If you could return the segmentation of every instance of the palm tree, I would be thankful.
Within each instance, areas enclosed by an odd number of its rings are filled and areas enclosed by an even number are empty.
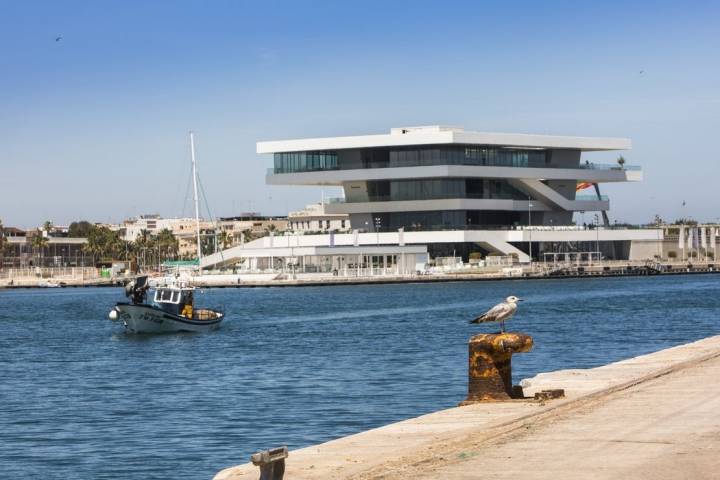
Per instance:
[[[177,254],[179,250],[179,242],[170,229],[163,229],[155,238],[156,245],[164,255],[165,260],[170,258],[174,258]]]
[[[219,235],[219,240],[223,247],[223,249],[225,249],[229,248],[232,244],[232,237],[227,231],[223,230]]]
[[[31,243],[34,249],[35,248],[40,262],[39,262],[42,267],[42,261],[44,253],[44,249],[48,246],[48,238],[43,235],[43,232],[39,227],[33,237]]]
[[[251,241],[254,240],[254,235],[251,229],[246,229],[241,232],[243,244]]]
[[[50,221],[48,220],[44,222],[42,230],[44,230],[47,234],[49,237],[51,229],[53,228],[53,223]]]

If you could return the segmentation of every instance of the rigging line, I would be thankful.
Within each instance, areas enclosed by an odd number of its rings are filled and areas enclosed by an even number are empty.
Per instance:
[[[205,203],[206,210],[216,232],[218,228],[218,224],[215,218],[211,213],[203,185],[199,175],[197,175],[197,179],[200,192]],[[224,257],[221,249],[220,252],[221,261],[224,261]],[[217,235],[216,240],[217,242]]]
[[[190,191],[192,179],[192,168],[190,168],[190,172],[188,174],[188,179],[185,193],[185,197],[182,206],[181,217],[185,219],[186,209],[190,195]]]

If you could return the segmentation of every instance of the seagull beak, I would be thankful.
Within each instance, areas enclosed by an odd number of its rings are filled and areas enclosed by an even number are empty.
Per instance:
[[[524,301],[524,299],[522,299],[518,298],[517,301]]]

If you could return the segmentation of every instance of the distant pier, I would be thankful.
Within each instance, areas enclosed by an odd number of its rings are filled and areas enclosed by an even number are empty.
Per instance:
[[[325,479],[398,479],[477,478],[480,471],[483,477],[506,479],[586,478],[597,479],[632,478],[672,479],[677,478],[713,478],[720,469],[720,381],[720,335],[592,369],[545,372],[523,382],[525,398],[546,389],[564,389],[566,398],[547,401],[526,399],[475,404],[441,411],[290,452],[285,478],[296,480]],[[223,470],[215,476],[215,480],[257,479],[258,468],[249,463]]]

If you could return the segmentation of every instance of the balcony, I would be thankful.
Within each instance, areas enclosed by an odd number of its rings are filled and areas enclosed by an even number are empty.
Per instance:
[[[289,170],[286,171],[273,168],[267,168],[266,175],[274,175],[300,173],[332,171],[345,170],[365,170],[416,167],[442,166],[453,165],[491,167],[524,168],[555,169],[570,169],[583,170],[606,171],[623,171],[638,172],[642,171],[642,167],[638,165],[625,165],[622,167],[616,164],[582,163],[576,166],[540,165],[525,164],[511,165],[500,163],[490,163],[480,164],[472,162],[447,162],[440,164],[433,164],[431,165],[418,162],[411,164],[395,165],[388,163],[380,163],[374,162],[359,168],[355,165],[348,167],[336,166],[332,168],[308,168]]]

